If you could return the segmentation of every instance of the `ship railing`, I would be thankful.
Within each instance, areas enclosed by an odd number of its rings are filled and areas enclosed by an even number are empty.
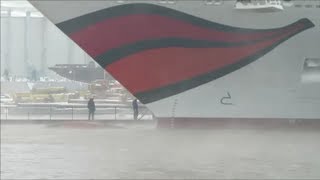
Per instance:
[[[281,0],[238,0],[235,5],[235,9],[244,10],[283,10],[283,8]]]

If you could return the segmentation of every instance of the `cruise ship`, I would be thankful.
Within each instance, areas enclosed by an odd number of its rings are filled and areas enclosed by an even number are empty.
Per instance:
[[[34,0],[29,1],[61,30],[84,50],[100,65],[152,111],[160,121],[174,123],[180,121],[193,121],[197,123],[219,119],[261,119],[271,121],[285,119],[305,119],[320,120],[320,1],[310,0],[198,0],[158,0],[138,1],[134,0],[110,1],[47,1]]]

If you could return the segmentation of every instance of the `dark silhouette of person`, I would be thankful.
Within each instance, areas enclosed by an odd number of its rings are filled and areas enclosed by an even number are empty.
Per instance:
[[[91,119],[94,120],[95,105],[93,98],[90,98],[89,102],[88,100],[88,105],[87,106],[89,111],[88,120],[90,120],[90,115],[91,117]]]
[[[3,74],[6,80],[9,81],[9,73],[8,69],[5,69]]]
[[[132,101],[132,103],[134,114],[133,113],[134,116],[134,120],[137,120],[138,114],[138,103],[137,99],[136,99]]]

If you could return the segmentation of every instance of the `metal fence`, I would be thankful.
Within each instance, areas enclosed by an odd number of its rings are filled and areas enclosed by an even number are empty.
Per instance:
[[[1,107],[1,120],[88,120],[88,109],[83,107],[76,106],[58,107],[54,106],[44,107],[13,107],[7,106],[5,107]],[[97,107],[94,116],[94,120],[133,120],[133,111],[131,107],[121,106],[111,106],[107,107]],[[153,115],[146,107],[140,107],[139,110],[139,114],[138,119],[143,120],[153,120]]]

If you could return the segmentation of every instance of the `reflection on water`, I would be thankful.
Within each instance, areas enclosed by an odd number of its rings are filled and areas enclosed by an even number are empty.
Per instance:
[[[1,176],[5,179],[25,178],[34,179],[44,178],[55,179],[74,179],[143,178],[147,179],[152,178],[243,178],[293,178],[297,179],[304,178],[320,178],[320,158],[318,154],[320,147],[320,132],[316,130],[244,129],[184,130],[127,129],[97,128],[84,128],[65,126],[48,127],[47,125],[1,125]]]

